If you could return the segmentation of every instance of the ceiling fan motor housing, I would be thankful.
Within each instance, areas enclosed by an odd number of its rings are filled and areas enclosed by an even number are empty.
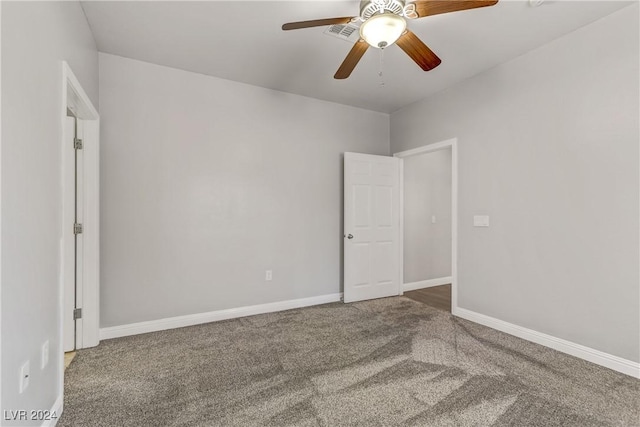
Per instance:
[[[405,0],[362,0],[360,3],[360,16],[363,21],[365,21],[375,15],[382,13],[391,13],[402,16],[404,11],[405,4]]]
[[[364,22],[360,27],[360,36],[364,40],[371,46],[376,48],[383,49],[396,42],[401,35],[406,31],[406,21],[404,17],[405,0],[363,0],[361,3],[361,14],[360,19]]]

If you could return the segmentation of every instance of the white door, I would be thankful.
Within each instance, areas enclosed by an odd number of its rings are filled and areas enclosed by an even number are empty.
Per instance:
[[[392,296],[400,294],[399,207],[399,158],[345,152],[344,159],[344,302],[350,302]]]
[[[82,295],[82,261],[83,245],[82,233],[75,234],[75,224],[83,224],[83,154],[81,149],[76,149],[75,139],[82,140],[82,121],[71,117],[67,117],[65,131],[65,145],[63,149],[63,158],[66,174],[62,177],[65,181],[63,195],[64,200],[63,225],[63,267],[64,271],[63,296],[64,305],[63,316],[63,350],[67,352],[81,347],[82,327],[82,321],[74,317],[74,310],[81,307]]]
[[[83,258],[84,250],[84,208],[85,204],[84,199],[84,148],[76,148],[74,153],[75,157],[75,220],[74,224],[79,224],[83,229],[75,235],[75,284],[74,288],[75,292],[75,309],[81,311],[83,306],[83,279],[84,275],[83,268],[84,262]],[[81,314],[74,322],[75,328],[75,349],[83,348],[83,322]],[[80,141],[84,141],[84,133],[83,120],[76,118],[76,138]]]
[[[65,352],[75,350],[75,324],[73,311],[75,307],[75,262],[74,258],[75,246],[74,240],[71,236],[69,228],[73,226],[73,222],[75,218],[75,213],[70,209],[64,211],[62,224],[64,237],[63,240],[65,246],[64,250],[63,263],[64,274],[63,293],[64,308],[63,311],[63,348]],[[66,181],[63,186],[64,191],[63,194],[64,199],[63,206],[67,207],[75,205],[75,193],[74,189],[75,173],[73,166],[75,162],[74,146],[75,130],[75,118],[67,116],[65,126],[65,139],[63,149],[63,162],[69,166],[63,170],[69,172],[62,178]]]

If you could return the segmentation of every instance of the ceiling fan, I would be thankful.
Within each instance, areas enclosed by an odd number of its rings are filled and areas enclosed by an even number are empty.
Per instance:
[[[440,58],[430,49],[412,32],[407,27],[407,19],[416,19],[434,15],[496,5],[499,0],[416,0],[409,2],[402,0],[362,0],[360,4],[360,15],[355,17],[345,17],[322,19],[287,23],[282,26],[282,30],[290,30],[330,25],[354,23],[361,22],[360,31],[360,39],[354,45],[334,76],[335,79],[346,79],[352,72],[364,54],[370,46],[383,49],[395,43],[426,72],[438,66],[441,62]]]

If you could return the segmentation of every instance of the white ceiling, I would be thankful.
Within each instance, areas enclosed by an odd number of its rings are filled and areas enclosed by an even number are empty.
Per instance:
[[[395,45],[384,51],[382,67],[385,85],[380,86],[380,50],[369,49],[350,77],[342,81],[333,79],[333,75],[351,48],[351,43],[323,34],[325,27],[288,31],[280,30],[284,22],[358,15],[358,2],[353,0],[329,1],[212,1],[205,2],[93,1],[82,3],[100,51],[158,64],[269,88],[382,112],[391,112],[533,49],[630,4],[616,1],[547,1],[538,7],[531,7],[528,1],[501,1],[496,6],[423,18],[409,22],[409,26],[442,60],[442,65],[429,72],[424,72]]]

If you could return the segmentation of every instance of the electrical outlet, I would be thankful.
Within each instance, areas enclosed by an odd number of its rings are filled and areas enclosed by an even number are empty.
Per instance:
[[[29,384],[30,372],[30,365],[28,359],[21,367],[20,371],[19,392],[21,394],[26,390]]]
[[[433,215],[431,217],[431,223],[434,224],[436,223],[436,217],[437,216]]]
[[[265,276],[265,280],[267,281],[271,281],[272,279],[272,270],[266,270]]]
[[[41,350],[41,369],[46,369],[44,368],[48,365],[49,359],[49,340],[48,340],[43,343]]]

